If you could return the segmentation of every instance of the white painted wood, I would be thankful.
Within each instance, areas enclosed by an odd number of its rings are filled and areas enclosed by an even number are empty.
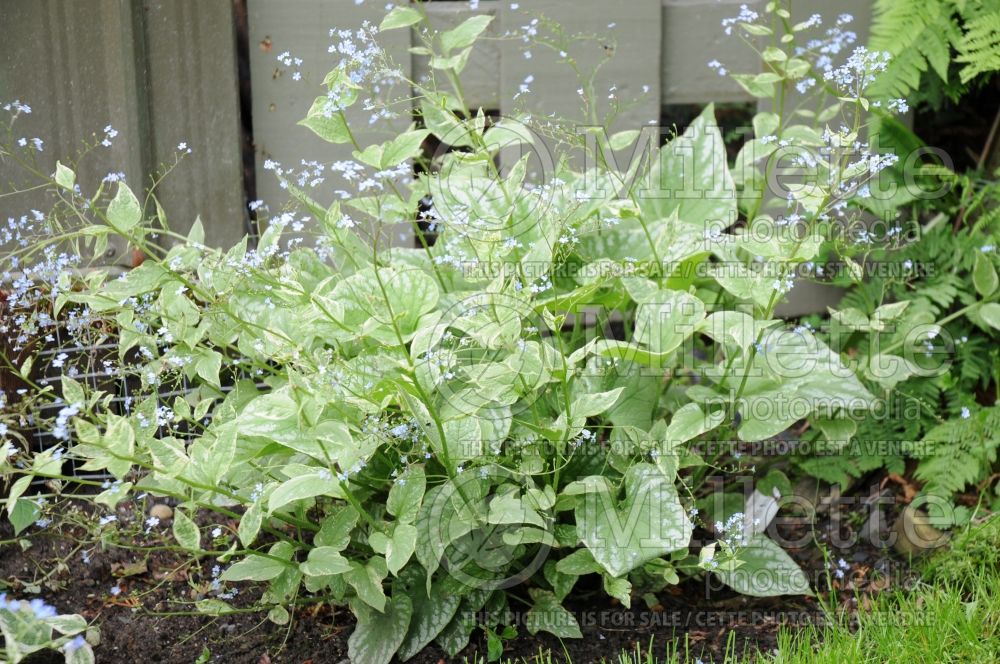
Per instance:
[[[539,33],[549,35],[544,25],[546,18],[559,24],[567,38],[566,55],[576,61],[578,69],[585,77],[610,54],[614,56],[601,67],[594,80],[593,99],[587,99],[595,106],[598,125],[608,119],[609,110],[619,101],[630,103],[615,117],[612,130],[635,128],[658,121],[660,108],[660,70],[661,0],[579,0],[572,2],[557,0],[525,0],[515,12],[506,1],[501,7],[500,14],[503,31],[521,35],[534,17],[539,19]],[[516,38],[502,41],[500,69],[501,110],[506,114],[522,108],[543,116],[551,116],[585,124],[594,122],[581,113],[581,87],[585,89],[583,96],[590,97],[585,87],[559,52],[540,46],[532,46]],[[514,98],[529,75],[533,78],[529,85],[530,93]]]
[[[499,0],[483,0],[475,10],[466,2],[432,2],[425,5],[431,25],[439,32],[454,27],[474,15],[483,14],[497,16],[477,42],[465,68],[459,77],[466,102],[473,109],[496,110],[500,109],[500,92],[498,72],[498,65],[501,60],[501,43],[498,38],[501,32],[499,14],[504,3]],[[432,74],[426,56],[414,55],[412,61],[414,80],[418,81]],[[414,35],[414,45],[418,41]]]
[[[730,102],[753,101],[752,97],[727,76],[720,76],[706,65],[709,61],[718,60],[733,72],[752,73],[747,67],[756,67],[758,63],[746,46],[738,37],[725,35],[721,26],[721,20],[739,14],[739,5],[744,4],[761,13],[765,0],[663,0],[661,73],[662,77],[662,100],[664,104],[702,104],[708,102]]]
[[[229,247],[246,234],[248,217],[243,182],[242,143],[232,4],[227,2],[196,0],[144,0],[142,20],[145,41],[146,69],[145,103],[148,109],[150,128],[147,148],[150,154],[149,163],[153,170],[174,162],[180,141],[186,143],[192,151],[160,184],[156,193],[167,214],[171,230],[186,235],[197,216],[203,221],[206,245]]]
[[[365,20],[377,25],[385,14],[384,3],[368,2],[358,5],[352,0],[300,0],[293,2],[274,0],[250,0],[248,4],[254,132],[257,157],[257,187],[259,196],[275,209],[286,199],[273,174],[263,169],[265,159],[275,159],[287,167],[297,167],[302,159],[326,161],[349,159],[354,148],[350,144],[330,145],[296,122],[304,118],[313,100],[325,92],[321,81],[340,60],[339,55],[328,53],[328,47],[340,39],[328,36],[331,29],[357,30]],[[364,110],[359,101],[347,113],[359,143],[364,145],[391,137],[395,126],[381,122],[369,128],[370,112]],[[410,33],[404,29],[383,33],[379,42],[406,75],[410,76]],[[303,60],[301,81],[293,81],[293,69],[280,64],[276,56],[286,51]],[[316,192],[316,197],[323,202],[332,202],[331,187],[325,187],[329,193]]]
[[[57,159],[67,164],[85,145],[95,141],[109,123],[120,132],[112,147],[96,149],[81,165],[77,179],[84,191],[91,195],[109,172],[125,172],[128,183],[137,189],[144,183],[147,157],[144,153],[145,115],[136,95],[142,58],[140,31],[135,30],[135,7],[130,0],[105,0],[93,3],[69,3],[58,0],[6,0],[0,3],[0,25],[11,43],[0,51],[0,103],[18,100],[33,107],[31,115],[22,115],[15,125],[16,136],[39,137],[44,141],[44,152],[35,155],[37,169],[46,175],[54,172]],[[30,214],[30,209],[49,210],[56,201],[52,196],[36,192],[0,198],[0,220]],[[37,179],[7,160],[0,160],[0,194],[39,184]],[[99,257],[84,256],[100,265],[128,262],[130,257],[123,243],[115,240]]]

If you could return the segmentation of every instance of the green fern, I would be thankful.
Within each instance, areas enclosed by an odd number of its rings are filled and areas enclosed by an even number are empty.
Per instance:
[[[1000,70],[1000,9],[994,9],[969,20],[965,26],[966,32],[956,45],[958,53],[956,61],[964,65],[960,72],[960,78],[964,83],[979,75]]]
[[[961,415],[951,419],[930,430],[918,444],[910,444],[908,451],[920,461],[914,476],[926,483],[925,490],[935,494],[951,496],[988,475],[997,458],[997,450],[1000,445],[1000,407],[995,406],[990,408],[977,408],[965,417]]]
[[[959,379],[961,383],[982,388],[987,386],[992,376],[993,365],[990,353],[992,344],[984,338],[978,337],[970,337],[966,335],[965,340],[959,339],[955,351],[955,363],[959,368]]]
[[[904,461],[900,454],[882,453],[886,442],[881,440],[856,439],[838,454],[809,457],[796,462],[799,468],[812,477],[830,484],[838,484],[845,490],[850,484],[852,479],[857,479],[874,470],[884,467],[890,472],[900,473],[904,472]]]
[[[967,316],[949,321],[944,338],[954,341],[954,355],[948,372],[912,377],[887,392],[874,383],[868,386],[892,403],[878,417],[874,413],[860,421],[852,443],[838,454],[795,459],[795,464],[808,474],[828,482],[844,485],[881,466],[902,474],[904,454],[917,458],[917,477],[938,494],[952,495],[990,474],[1000,446],[1000,406],[984,408],[975,402],[990,398],[983,390],[996,390],[998,358],[996,335],[989,329],[976,327],[975,320]],[[837,308],[855,308],[869,315],[886,302],[910,301],[907,309],[883,334],[881,343],[889,345],[902,341],[910,330],[952,314],[959,308],[982,299],[971,278],[977,258],[986,255],[1000,268],[1000,255],[982,249],[987,245],[1000,245],[1000,224],[994,210],[1000,197],[1000,184],[944,171],[938,176],[953,185],[949,200],[939,200],[927,213],[939,212],[943,221],[926,223],[913,243],[875,255],[873,259],[933,267],[933,272],[921,272],[902,278],[876,276],[865,282],[853,285]],[[849,353],[865,346],[864,339],[852,338],[836,350]],[[964,226],[955,232],[950,220],[962,209]],[[975,413],[968,420],[962,417],[964,407]]]
[[[932,0],[916,3],[909,0],[876,0],[874,7],[874,19],[871,30],[870,47],[875,50],[888,51],[893,57],[885,72],[879,77],[872,89],[874,95],[888,97],[905,97],[919,86],[924,73],[931,68],[941,80],[947,81],[951,52],[950,45],[956,43],[962,34],[955,17],[955,6],[950,2]]]
[[[955,86],[949,80],[949,69],[953,61],[960,67],[958,72],[962,87],[977,77],[1000,71],[1000,0],[876,0],[869,44],[872,49],[887,51],[893,56],[893,60],[872,86],[871,94],[882,97],[908,97],[930,79],[924,79],[930,69],[944,86],[943,93],[954,97],[956,91],[947,89]]]

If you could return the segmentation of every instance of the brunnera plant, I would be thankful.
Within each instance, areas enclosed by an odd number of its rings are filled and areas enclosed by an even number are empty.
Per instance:
[[[3,638],[2,652],[5,662],[17,664],[30,658],[33,654],[48,651],[61,651],[67,664],[94,664],[94,655],[90,642],[99,640],[97,628],[89,628],[86,620],[81,615],[60,615],[56,609],[39,598],[28,600],[9,599],[6,593],[0,593],[0,634]]]
[[[754,595],[810,593],[807,577],[767,533],[775,494],[757,493],[741,510],[699,511],[708,473],[730,470],[721,451],[701,454],[698,439],[761,441],[806,418],[834,431],[874,398],[841,358],[806,328],[785,326],[773,310],[823,248],[822,223],[849,220],[892,155],[869,154],[859,138],[875,105],[863,92],[886,58],[858,47],[839,67],[832,60],[851,40],[839,23],[813,39],[819,18],[792,25],[789,10],[772,1],[762,17],[746,8],[723,25],[760,54],[765,72],[736,76],[748,92],[773,101],[730,169],[711,106],[676,138],[620,169],[611,152],[640,144],[645,132],[564,131],[553,155],[530,116],[492,120],[464,103],[459,74],[492,18],[478,15],[442,33],[431,30],[420,3],[393,8],[380,26],[336,33],[341,59],[302,123],[324,141],[355,146],[354,159],[330,167],[357,189],[329,206],[316,202],[326,180],[318,163],[296,171],[269,162],[298,207],[272,217],[252,247],[248,238],[226,251],[204,246],[200,223],[184,239],[170,232],[160,206],[140,201],[123,182],[109,201],[102,188],[86,199],[69,167],[61,165],[50,183],[64,217],[85,221],[83,227],[45,231],[11,253],[17,268],[51,280],[13,280],[8,301],[34,336],[58,326],[117,343],[114,369],[130,386],[127,398],[80,378],[70,357],[56,355],[61,380],[40,383],[28,361],[17,366],[35,408],[4,423],[11,436],[0,469],[12,482],[6,510],[21,529],[39,513],[28,488],[33,478],[63,480],[66,463],[113,476],[93,501],[108,508],[139,492],[176,500],[171,530],[178,547],[220,561],[219,595],[196,603],[205,613],[227,613],[227,585],[252,581],[265,587],[259,603],[278,624],[305,598],[349,605],[358,621],[349,643],[352,662],[406,660],[434,640],[451,654],[463,649],[475,627],[497,628],[510,601],[527,603],[527,629],[578,638],[581,629],[563,603],[581,577],[597,576],[606,592],[629,606],[634,589],[653,592],[693,575],[713,574],[739,592]],[[145,253],[143,264],[119,276],[97,268],[82,276],[60,266],[59,243],[104,243],[114,235]],[[413,28],[434,75],[423,81],[406,80],[377,44],[378,31]],[[361,104],[383,119],[418,111],[420,121],[383,143],[360,146],[344,111]],[[228,515],[240,524],[222,551],[205,541],[194,517],[202,509]],[[47,424],[60,445],[32,455],[19,429],[27,421]],[[801,180],[776,200],[764,186],[780,158]],[[414,228],[419,248],[393,247],[385,238],[400,225]],[[428,161],[422,148],[430,137],[455,148]],[[367,95],[396,85],[407,91],[399,101]],[[711,541],[693,541],[696,525],[712,535]],[[549,172],[532,174],[540,157]],[[512,145],[528,154],[509,158]]]

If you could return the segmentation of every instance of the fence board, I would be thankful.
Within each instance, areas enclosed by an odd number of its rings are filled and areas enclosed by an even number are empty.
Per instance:
[[[85,190],[92,190],[108,171],[123,170],[134,189],[144,185],[157,165],[171,158],[179,141],[186,141],[195,151],[162,185],[159,193],[176,229],[183,231],[201,214],[210,244],[226,245],[238,239],[245,227],[232,12],[229,0],[96,0],[89,4],[46,0],[4,0],[0,5],[0,20],[7,34],[40,35],[0,54],[0,101],[20,98],[34,105],[36,113],[18,126],[26,135],[46,138],[46,149],[38,161],[41,169],[52,172],[56,156],[73,153],[83,140],[110,123],[122,133],[111,149],[99,149],[79,175]],[[594,91],[598,122],[604,122],[614,100],[638,100],[624,108],[611,129],[634,128],[658,120],[662,105],[752,100],[738,86],[708,69],[706,62],[718,58],[734,71],[752,60],[738,39],[722,35],[720,19],[737,14],[741,3],[761,11],[765,0],[520,0],[482,0],[475,9],[465,2],[435,2],[424,5],[437,28],[455,24],[477,12],[497,16],[460,78],[470,105],[509,114],[521,109],[582,123],[578,81],[556,51],[532,45],[530,59],[518,34],[536,16],[554,19],[568,33],[608,35],[598,40],[573,39],[566,49],[585,72],[613,48],[615,55],[596,76]],[[325,74],[339,59],[327,52],[329,28],[356,29],[365,19],[377,24],[386,10],[381,2],[348,0],[248,0],[252,98],[258,193],[276,212],[288,199],[273,174],[262,167],[271,158],[296,169],[302,159],[326,163],[351,157],[352,145],[330,146],[296,123],[306,114]],[[382,44],[407,76],[418,77],[429,73],[425,59],[407,52],[415,38],[404,29],[382,35]],[[362,145],[386,139],[411,120],[405,108],[399,119],[369,127],[368,114],[359,103],[348,113]],[[836,11],[854,13],[858,44],[866,41],[872,8],[868,0],[842,0]],[[40,204],[31,196],[0,199],[0,217],[19,215]],[[802,0],[794,5],[795,21],[823,11],[829,24],[834,18],[824,0]],[[275,57],[285,49],[304,60],[300,82]],[[343,183],[331,175],[315,195],[322,203],[330,203]],[[103,262],[128,262],[124,246],[111,246]],[[0,164],[0,179],[15,178],[9,165]],[[812,295],[806,295],[806,306],[817,308]],[[530,93],[518,94],[528,77]]]
[[[725,35],[720,24],[723,19],[738,14],[740,4],[745,4],[751,9],[762,12],[764,0],[719,1],[715,0],[663,0],[662,31],[662,99],[664,104],[678,104],[753,101],[752,97],[729,77],[718,75],[707,67],[707,62],[717,59],[731,67],[747,62],[755,63],[745,44],[738,37]]]
[[[580,0],[570,3],[553,0],[530,0],[522,3],[516,12],[505,2],[501,15],[504,31],[521,31],[536,16],[541,15],[560,24],[567,35],[587,34],[597,36],[598,40],[573,40],[565,52],[577,61],[579,70],[585,74],[604,59],[609,49],[614,50],[614,56],[599,70],[593,82],[598,122],[603,122],[614,101],[608,97],[613,94],[616,99],[635,102],[618,115],[612,129],[635,128],[658,120],[660,107],[660,32],[661,0]],[[541,47],[530,47],[521,40],[511,39],[503,42],[500,67],[501,111],[512,113],[521,103],[532,112],[588,123],[589,119],[581,116],[581,83],[557,51]],[[532,92],[514,99],[528,76],[534,77],[529,86]]]
[[[0,100],[19,98],[33,106],[35,112],[18,123],[18,131],[47,141],[38,165],[46,174],[54,171],[56,158],[65,160],[110,123],[119,133],[110,148],[98,147],[82,164],[78,178],[85,193],[93,192],[108,172],[123,171],[130,186],[137,192],[148,186],[161,163],[172,163],[178,142],[186,141],[194,152],[164,180],[157,193],[176,231],[185,232],[198,214],[203,219],[209,244],[229,245],[244,233],[244,202],[232,9],[229,0],[173,0],[169,1],[105,0],[83,3],[58,0],[6,0],[0,4],[0,22],[6,34],[27,36],[0,54]],[[43,196],[0,198],[0,216],[21,215],[31,208],[48,209]],[[121,242],[115,242],[98,262],[129,265],[131,257]],[[7,183],[18,176],[11,164],[0,164],[0,177]]]
[[[324,92],[321,86],[323,78],[339,61],[339,56],[328,54],[328,45],[340,40],[327,36],[330,29],[358,29],[366,19],[377,25],[385,14],[384,5],[370,2],[358,5],[351,1],[306,0],[290,3],[267,0],[250,0],[248,4],[255,145],[257,156],[257,195],[275,210],[287,201],[287,195],[280,187],[274,173],[263,168],[264,160],[273,159],[288,167],[299,167],[301,159],[327,162],[352,158],[353,145],[330,145],[304,127],[296,125],[306,114],[313,100]],[[395,129],[408,124],[410,117],[402,117],[393,122],[380,121],[373,127],[369,127],[370,112],[363,109],[362,100],[348,110],[347,115],[359,143],[364,145],[389,138]],[[410,34],[405,29],[384,33],[380,43],[406,76],[410,76]],[[302,81],[292,81],[292,72],[275,58],[285,50],[302,59]],[[334,197],[333,190],[343,185],[343,181],[331,176],[321,190],[314,191],[316,199],[329,205]]]
[[[499,80],[497,76],[498,64],[501,60],[501,46],[497,39],[500,33],[499,20],[495,18],[477,43],[464,70],[459,77],[466,102],[472,109],[496,110],[500,109],[500,91]],[[502,9],[501,0],[485,0],[474,10],[466,2],[433,2],[425,5],[431,25],[437,30],[446,30],[475,15],[483,14],[497,16]],[[418,81],[432,73],[426,56],[413,55],[412,63],[414,80]],[[417,43],[416,36],[413,43]]]
[[[246,210],[242,164],[240,116],[232,3],[227,0],[146,0],[142,6],[148,82],[146,91],[150,125],[149,144],[151,168],[173,163],[179,142],[186,142],[193,151],[163,181],[158,190],[172,230],[186,234],[197,216],[201,217],[205,229],[206,243],[213,246],[230,246],[246,232],[248,215]]]
[[[124,172],[129,183],[137,186],[143,181],[146,159],[141,138],[145,130],[145,118],[134,92],[141,78],[141,39],[135,28],[136,4],[129,0],[105,0],[89,4],[52,0],[6,0],[0,4],[0,26],[17,44],[0,50],[0,103],[18,99],[32,106],[34,112],[16,121],[16,136],[39,137],[44,141],[44,151],[37,156],[37,169],[44,173],[54,173],[57,158],[65,163],[109,123],[121,133],[110,148],[98,147],[82,165],[77,179],[85,192],[93,192],[108,172]],[[0,198],[0,219],[28,214],[31,209],[48,210],[54,201],[45,194],[27,194]],[[6,161],[0,161],[0,181],[4,189],[36,185],[38,179],[28,178],[18,166]],[[118,241],[110,245],[98,262],[113,263],[127,260],[124,244]]]

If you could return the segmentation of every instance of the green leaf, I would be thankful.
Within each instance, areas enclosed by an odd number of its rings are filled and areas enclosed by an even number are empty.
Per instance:
[[[61,162],[57,161],[54,179],[59,186],[72,191],[74,188],[75,180],[76,176],[73,170],[62,164]]]
[[[84,404],[86,400],[82,385],[67,375],[63,375],[61,378],[63,393],[63,399],[70,404]]]
[[[811,66],[808,61],[800,58],[789,58],[785,65],[785,72],[787,76],[792,79],[798,79],[804,77],[809,71]]]
[[[709,265],[708,272],[724,289],[741,299],[751,300],[762,308],[767,306],[773,293],[773,280],[767,280],[764,275],[750,269],[738,262],[729,261],[724,264],[717,264]]]
[[[380,32],[406,27],[416,24],[422,20],[422,16],[419,11],[410,7],[402,6],[396,6],[385,17],[382,21],[379,27]]]
[[[319,471],[298,476],[284,482],[276,488],[269,497],[268,506],[269,514],[293,502],[323,495],[342,498],[343,496],[342,490],[336,478],[332,477],[330,471],[320,470]]]
[[[351,566],[349,562],[335,547],[321,546],[311,550],[306,561],[300,564],[300,569],[306,576],[323,576],[343,574],[351,570]]]
[[[816,411],[825,417],[840,417],[842,412],[859,412],[874,405],[874,398],[855,373],[844,366],[841,357],[808,331],[802,329],[790,330],[775,329],[768,332],[762,339],[761,351],[756,354],[749,369],[741,362],[733,364],[738,375],[746,375],[745,389],[736,407],[742,418],[738,434],[742,441],[758,441],[780,433],[796,421]]]
[[[675,211],[681,224],[693,224],[698,230],[705,229],[707,222],[714,222],[716,226],[726,227],[736,221],[737,205],[734,183],[730,174],[723,140],[714,117],[714,106],[710,103],[681,136],[660,149],[650,173],[650,191],[640,191],[639,207],[642,216],[650,223],[669,218]]]
[[[775,133],[780,125],[780,116],[775,113],[769,112],[756,113],[752,121],[755,137],[759,139]]]
[[[529,591],[534,602],[525,619],[525,626],[531,634],[536,634],[540,631],[545,631],[551,633],[560,638],[582,638],[582,634],[578,623],[574,615],[564,608],[552,592],[535,588]]]
[[[918,369],[914,364],[903,357],[885,353],[878,353],[868,358],[867,362],[863,367],[865,375],[876,381],[884,387],[891,389],[900,383],[914,375]]]
[[[663,367],[671,355],[667,353],[653,352],[646,348],[632,343],[616,340],[601,339],[593,345],[593,351],[595,355],[614,359],[623,364],[638,363],[645,366],[658,367]],[[630,405],[627,398],[618,403],[618,407]]]
[[[290,619],[290,615],[287,609],[283,606],[273,606],[268,613],[268,620],[273,623],[279,625],[284,625],[288,623]]]
[[[195,365],[196,374],[209,384],[216,387],[220,387],[219,375],[222,363],[222,355],[218,352],[210,349],[200,348],[197,354],[198,358]]]
[[[384,577],[384,571],[377,570],[374,561],[380,559],[374,558],[364,565],[354,561],[349,561],[350,570],[344,573],[344,578],[355,590],[359,599],[379,611],[385,610],[387,600],[382,587],[382,581]]]
[[[381,613],[363,605],[352,605],[358,620],[357,624],[348,641],[348,654],[352,664],[389,664],[407,634],[413,611],[411,600],[404,593],[397,593]]]
[[[403,568],[413,555],[415,549],[418,532],[415,526],[408,524],[400,523],[395,528],[386,548],[386,563],[389,571],[395,576]]]
[[[91,644],[85,642],[82,646],[71,651],[65,652],[65,664],[94,664],[95,658]]]
[[[6,496],[6,511],[10,514],[14,511],[15,507],[14,503],[21,497],[30,485],[32,479],[32,475],[24,475],[14,482]]]
[[[117,194],[107,208],[107,217],[109,222],[117,231],[125,233],[138,225],[142,217],[142,210],[138,200],[130,189],[125,183],[121,182],[118,186]]]
[[[571,482],[562,489],[561,494],[567,496],[582,495],[590,493],[611,493],[613,490],[613,485],[610,480],[606,477],[598,475],[591,475]]]
[[[581,418],[594,416],[605,412],[617,403],[624,389],[620,387],[610,391],[595,393],[586,393],[575,397],[571,403],[570,412],[573,418]]]
[[[230,422],[220,426],[213,431],[214,435],[204,435],[193,444],[190,449],[190,455],[193,463],[199,467],[212,484],[220,484],[227,475],[232,466],[237,446],[237,439],[236,428]]]
[[[743,563],[731,570],[718,570],[714,572],[723,582],[741,594],[759,597],[766,597],[780,595],[812,595],[807,577],[796,563],[779,545],[762,533],[752,537],[747,545],[738,550],[736,559]]]
[[[567,597],[575,585],[578,580],[579,575],[566,574],[558,570],[556,561],[550,560],[545,563],[543,570],[545,578],[551,586],[556,597],[561,601]]]
[[[308,128],[317,135],[330,143],[339,144],[351,142],[351,134],[342,112],[335,109],[333,102],[325,96],[320,96],[315,99],[305,118],[297,123]]]
[[[391,168],[421,154],[423,142],[430,133],[429,129],[407,131],[385,144],[380,161],[380,168],[384,170]]]
[[[260,500],[255,500],[247,509],[240,519],[237,533],[240,540],[244,547],[249,547],[255,540],[262,524],[263,512],[262,506]]]
[[[641,134],[640,130],[634,129],[617,132],[609,137],[609,146],[616,151],[621,150],[633,144],[640,135]]]
[[[237,430],[240,436],[252,436],[264,438],[286,445],[292,446],[293,442],[302,437],[298,416],[299,406],[290,389],[281,389],[258,397],[251,401],[237,421]]]
[[[749,34],[757,36],[768,36],[773,34],[773,30],[766,26],[757,24],[741,22],[740,27],[747,31]]]
[[[321,524],[320,530],[314,538],[314,545],[319,546],[330,546],[339,551],[343,550],[349,545],[351,533],[359,521],[360,516],[357,510],[351,506],[345,506],[334,515],[326,517]]]
[[[627,578],[616,578],[605,575],[603,577],[603,586],[608,595],[617,599],[627,608],[631,608],[631,597],[632,585]]]
[[[662,439],[673,449],[677,446],[719,426],[724,418],[724,413],[720,410],[714,413],[705,414],[697,404],[691,403],[684,405],[674,413]]]
[[[198,527],[190,517],[188,517],[184,511],[177,509],[174,513],[173,518],[172,531],[175,538],[179,545],[189,551],[196,552],[200,552],[200,539],[201,535]]]
[[[987,303],[979,307],[977,311],[981,318],[989,325],[995,329],[1000,330],[1000,304],[996,303]]]
[[[783,62],[789,58],[783,50],[772,46],[770,46],[765,48],[762,54],[763,60],[767,62]]]
[[[757,321],[750,315],[738,311],[725,310],[714,312],[705,318],[698,326],[699,330],[703,332],[719,343],[732,342],[741,351],[746,350],[755,340],[760,329],[769,323],[765,321]]]
[[[648,346],[653,353],[667,353],[679,347],[684,340],[692,335],[705,315],[705,305],[701,300],[685,292],[660,290],[648,301],[640,303],[636,313],[635,332],[634,336],[635,340]]]
[[[467,147],[475,144],[470,129],[452,112],[458,104],[446,96],[436,99],[427,96],[420,101],[420,113],[425,126],[435,134],[438,138],[455,147]]]
[[[403,523],[413,523],[419,512],[426,486],[426,479],[424,470],[422,466],[412,466],[404,475],[396,480],[390,490],[386,505],[388,512]]]
[[[490,502],[487,522],[493,524],[530,524],[545,528],[545,522],[533,508],[513,492],[507,492],[493,498]]]
[[[522,145],[534,145],[536,136],[528,126],[514,119],[505,117],[493,122],[483,135],[484,148],[491,154],[502,149]]]
[[[397,268],[389,267],[371,268],[367,268],[337,282],[329,297],[343,305],[343,313],[340,322],[345,328],[355,330],[357,335],[370,337],[384,344],[398,345],[399,340],[389,321],[395,316],[396,325],[406,341],[418,329],[421,316],[433,310],[438,303],[440,292],[434,279],[421,269],[403,266]]]
[[[130,481],[114,485],[108,489],[100,493],[93,497],[93,501],[97,504],[103,505],[110,510],[114,510],[118,503],[128,498],[133,485]]]
[[[411,592],[413,603],[413,616],[405,639],[399,649],[398,656],[404,661],[416,655],[443,631],[455,617],[463,598],[446,578],[432,585],[429,593],[424,590],[423,577],[413,588]]]
[[[600,572],[601,568],[594,558],[592,553],[586,547],[575,551],[556,563],[556,569],[561,573],[576,576],[581,576]]]
[[[998,276],[995,268],[989,256],[981,252],[976,252],[973,273],[973,283],[978,293],[983,297],[987,297],[995,292],[998,286]]]
[[[44,619],[45,624],[49,625],[62,634],[73,634],[82,632],[86,630],[88,625],[87,620],[80,615],[72,614],[63,614]]]
[[[471,17],[458,26],[440,34],[441,45],[446,55],[453,50],[465,48],[471,46],[495,17],[488,15],[479,15]]]
[[[221,574],[220,579],[224,581],[266,581],[274,579],[281,575],[288,568],[288,563],[267,556],[251,553],[245,558],[232,565]]]
[[[489,600],[493,594],[491,589],[474,588],[464,597],[455,616],[436,638],[436,642],[453,658],[468,645],[471,634],[477,625],[477,616]]]
[[[433,69],[444,70],[452,70],[459,74],[465,67],[472,52],[472,47],[467,47],[456,54],[449,57],[435,56],[430,59],[430,65]]]
[[[7,505],[8,513],[8,517],[14,529],[14,534],[18,535],[25,529],[36,521],[40,515],[40,510],[38,506],[34,501],[24,498],[20,498],[11,502],[9,499]]]
[[[905,311],[909,306],[912,300],[904,300],[900,301],[881,305],[876,309],[871,318],[876,321],[888,321],[898,319]]]
[[[233,612],[233,607],[224,601],[216,599],[204,599],[195,602],[195,607],[198,612],[210,615],[224,615]]]
[[[770,81],[761,81],[756,76],[748,74],[734,74],[730,77],[737,82],[741,87],[754,97],[759,98],[767,98],[774,96],[774,83]]]
[[[187,240],[188,244],[204,244],[205,236],[204,226],[200,216],[197,216],[187,236]]]
[[[678,497],[675,487],[655,465],[637,464],[628,469],[625,478],[626,497],[620,506],[615,504],[615,495],[605,492],[588,493],[575,511],[577,528],[581,538],[598,563],[612,576],[619,577],[653,559],[687,547],[693,528]]]

